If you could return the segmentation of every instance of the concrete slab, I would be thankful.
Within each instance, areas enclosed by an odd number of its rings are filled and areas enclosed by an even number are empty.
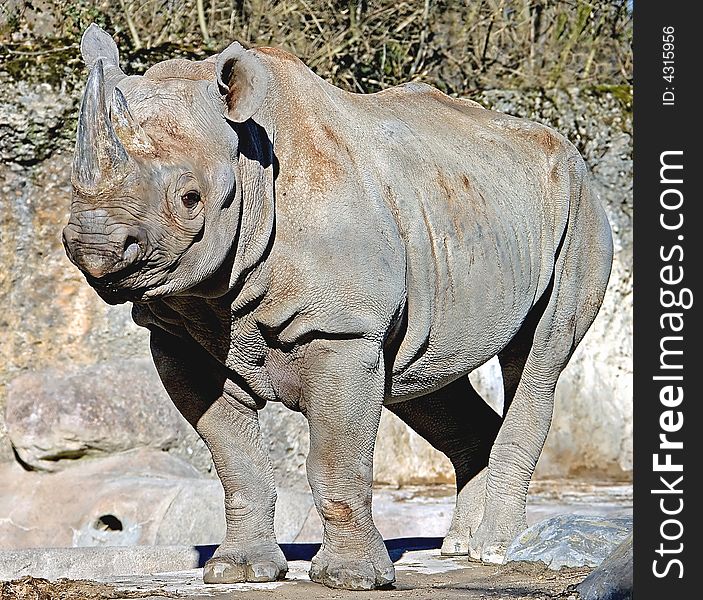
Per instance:
[[[129,575],[143,575],[165,571],[194,569],[202,565],[201,554],[197,548],[188,546],[132,546],[124,547],[44,548],[12,550],[0,550],[0,580],[9,580],[27,576],[53,580],[61,578],[80,579],[94,579],[101,574],[108,576]]]

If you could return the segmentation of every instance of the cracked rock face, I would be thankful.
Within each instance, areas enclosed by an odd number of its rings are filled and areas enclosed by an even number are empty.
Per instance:
[[[55,152],[66,145],[71,125],[75,120],[75,116],[78,106],[77,98],[69,96],[57,102],[57,92],[49,83],[32,84],[26,80],[12,83],[10,90],[0,93],[0,159],[3,164],[13,163],[27,167],[34,165],[48,158]]]
[[[203,473],[210,469],[208,455],[198,448],[189,430],[176,429],[177,433],[149,429],[160,410],[157,400],[149,404],[151,410],[129,442],[114,440],[139,413],[132,414],[110,432],[104,419],[74,428],[75,440],[66,431],[68,415],[77,417],[80,403],[66,410],[62,424],[57,411],[60,403],[83,393],[107,405],[112,401],[107,380],[124,381],[130,376],[114,365],[137,359],[148,360],[148,333],[132,324],[129,305],[111,307],[103,303],[66,259],[59,235],[69,210],[71,157],[80,89],[13,79],[0,71],[0,293],[4,300],[0,323],[0,460],[11,461],[14,457],[3,416],[11,389],[14,407],[8,405],[8,422],[19,458],[42,468],[63,466],[43,453],[50,446],[50,452],[95,452],[93,439],[81,439],[83,431],[103,430],[114,438],[98,451],[108,455],[117,446],[161,445],[191,461]],[[493,91],[484,92],[473,98],[486,106],[549,124],[570,138],[584,155],[613,226],[616,253],[610,285],[600,314],[559,382],[553,427],[537,471],[543,476],[583,475],[629,477],[632,469],[632,403],[631,328],[632,273],[631,269],[632,167],[631,111],[612,93],[600,91]],[[392,415],[384,411],[375,462],[376,480],[393,484],[452,481],[453,473],[450,463]],[[307,427],[302,417],[279,406],[266,407],[262,418],[278,480],[305,485],[304,462],[308,444]],[[70,386],[52,396],[48,388],[36,395],[53,408],[33,407],[31,411],[54,411],[53,422],[59,429],[29,423],[19,410],[32,404],[29,390],[52,373],[74,377]],[[478,376],[479,386],[500,408],[501,381],[490,363]],[[17,378],[30,371],[40,371],[34,384]],[[155,397],[162,393],[158,378],[149,379]],[[21,421],[26,433],[16,433]],[[106,381],[95,382],[96,374]]]

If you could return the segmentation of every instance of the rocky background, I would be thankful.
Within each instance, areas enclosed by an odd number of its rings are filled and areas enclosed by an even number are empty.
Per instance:
[[[0,334],[0,462],[39,472],[60,474],[78,463],[146,449],[177,460],[179,477],[190,468],[199,476],[213,477],[209,454],[197,436],[169,404],[148,357],[147,333],[130,322],[130,306],[105,306],[66,258],[59,237],[69,211],[71,154],[83,72],[75,39],[91,19],[117,32],[127,72],[140,72],[152,62],[177,55],[196,56],[213,53],[231,39],[291,48],[322,75],[351,90],[373,91],[402,80],[420,79],[439,85],[447,92],[466,96],[494,109],[546,123],[570,138],[583,154],[612,224],[616,251],[610,285],[600,315],[559,382],[553,426],[538,469],[538,476],[630,480],[632,471],[632,228],[632,108],[627,20],[623,2],[578,2],[567,9],[578,25],[547,18],[557,2],[507,2],[520,12],[496,12],[498,3],[342,3],[334,15],[318,2],[309,10],[291,2],[245,2],[224,21],[225,5],[197,2],[167,3],[183,9],[166,24],[147,19],[148,10],[113,12],[108,2],[12,2],[4,8],[0,30],[4,42],[0,56]],[[386,411],[378,439],[375,467],[376,482],[397,485],[452,482],[454,474],[448,461]],[[280,486],[293,489],[303,488],[307,435],[304,418],[272,404],[264,409],[262,419]],[[502,404],[500,374],[491,362],[472,376],[497,410]],[[459,34],[448,26],[458,11],[472,11],[461,15],[467,25]],[[373,44],[377,31],[385,31],[383,41]]]

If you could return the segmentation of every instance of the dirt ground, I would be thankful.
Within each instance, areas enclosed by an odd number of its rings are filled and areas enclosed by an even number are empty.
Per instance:
[[[176,591],[163,589],[125,590],[118,586],[90,581],[74,581],[63,579],[54,582],[28,577],[2,583],[0,590],[0,600],[116,600],[136,598],[186,598],[190,600],[218,599],[279,600],[364,600],[368,598],[375,600],[451,600],[460,598],[464,600],[529,600],[554,599],[575,600],[579,597],[572,588],[582,581],[592,569],[586,568],[562,569],[558,571],[549,570],[541,563],[511,563],[502,567],[469,562],[467,568],[440,573],[427,574],[409,570],[397,570],[397,582],[392,588],[370,592],[354,592],[329,589],[311,582],[297,580],[283,583],[274,589],[264,589],[228,590],[213,588],[211,593]]]

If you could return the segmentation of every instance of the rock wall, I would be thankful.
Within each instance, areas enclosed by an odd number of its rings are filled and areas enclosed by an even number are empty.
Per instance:
[[[29,371],[39,372],[34,385],[49,373],[71,372],[76,377],[115,372],[148,356],[147,332],[131,323],[129,306],[109,307],[100,300],[65,257],[59,235],[68,215],[72,142],[80,90],[56,84],[21,82],[0,71],[0,298],[0,460],[10,461],[16,458],[8,438],[3,415],[10,387],[25,411],[36,411],[39,400],[48,395],[19,378]],[[606,205],[616,239],[616,257],[610,286],[601,314],[560,381],[552,432],[538,469],[542,477],[575,475],[629,477],[632,469],[631,266],[632,164],[631,110],[628,89],[582,91],[489,91],[475,96],[483,105],[550,124],[577,143],[592,171],[596,187]],[[376,480],[393,484],[452,481],[454,475],[447,460],[385,410],[376,455]],[[264,427],[280,479],[303,482],[307,435],[303,417],[272,405],[264,410]],[[496,406],[501,405],[499,373],[490,362],[474,378]],[[88,379],[75,388],[109,397],[109,384]],[[203,472],[211,468],[197,446],[187,457]],[[13,437],[20,458],[30,456],[19,445],[37,446],[36,440],[26,441],[26,431]],[[52,440],[58,452],[71,440]],[[149,384],[160,390],[160,383],[154,377]],[[196,443],[183,433],[184,444]]]

